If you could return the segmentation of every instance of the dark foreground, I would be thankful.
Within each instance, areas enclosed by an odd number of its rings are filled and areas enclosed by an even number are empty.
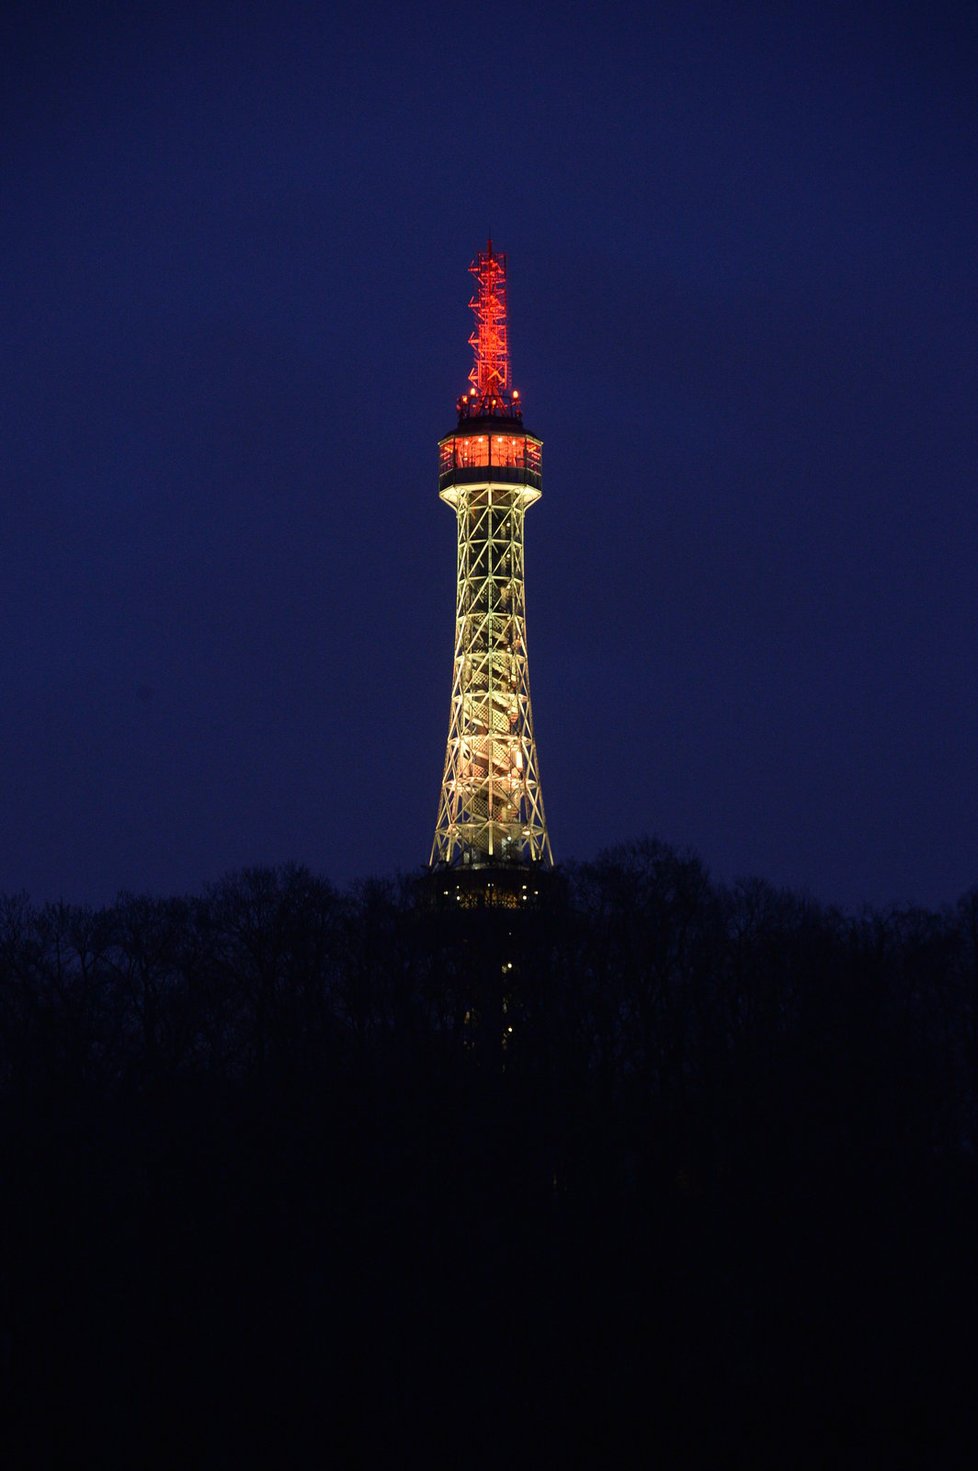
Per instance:
[[[647,842],[562,876],[539,912],[446,913],[419,903],[411,885],[367,885],[351,897],[299,870],[237,874],[198,900],[123,899],[102,913],[8,901],[0,909],[0,1303],[5,1465],[179,1467],[327,1465],[885,1467],[966,1465],[978,1441],[975,1142],[978,1071],[978,890],[941,915],[912,910],[848,918],[756,883],[720,891],[695,860]]]

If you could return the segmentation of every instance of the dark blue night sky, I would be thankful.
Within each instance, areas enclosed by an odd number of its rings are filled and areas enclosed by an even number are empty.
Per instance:
[[[695,849],[722,879],[751,872],[837,902],[949,901],[978,880],[978,554],[976,289],[978,20],[974,8],[892,4],[358,5],[12,5],[1,38],[5,465],[0,499],[1,889],[103,903],[119,889],[180,892],[242,865],[299,860],[339,881],[424,864],[430,847],[447,725],[454,613],[454,520],[436,498],[436,450],[469,369],[468,263],[489,232],[508,255],[514,380],[545,447],[544,499],[526,521],[530,658],[542,778],[555,855],[566,860],[645,832]]]

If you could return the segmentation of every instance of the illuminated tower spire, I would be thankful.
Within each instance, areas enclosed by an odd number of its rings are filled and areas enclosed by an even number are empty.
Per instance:
[[[474,352],[474,362],[469,374],[475,401],[483,411],[491,412],[510,392],[510,373],[506,311],[506,256],[493,253],[491,238],[485,252],[480,252],[468,269],[478,280],[478,289],[468,303],[476,318],[476,325],[468,340]]]
[[[457,605],[453,680],[446,758],[430,864],[475,868],[519,868],[552,862],[543,806],[531,711],[526,640],[524,576],[524,514],[541,495],[541,441],[524,430],[518,391],[511,390],[506,309],[506,257],[494,251],[491,239],[469,267],[478,284],[470,303],[476,322],[469,341],[475,353],[468,391],[457,400],[458,426],[440,441],[439,495],[456,512],[458,532]]]

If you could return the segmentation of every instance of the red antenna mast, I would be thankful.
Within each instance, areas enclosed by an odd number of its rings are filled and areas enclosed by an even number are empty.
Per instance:
[[[480,251],[468,268],[479,284],[469,303],[475,317],[475,327],[468,340],[474,352],[474,362],[469,375],[471,390],[458,401],[460,417],[499,417],[521,419],[521,411],[518,404],[519,394],[510,392],[510,368],[508,340],[506,290],[506,254],[494,252],[491,238],[485,251]]]

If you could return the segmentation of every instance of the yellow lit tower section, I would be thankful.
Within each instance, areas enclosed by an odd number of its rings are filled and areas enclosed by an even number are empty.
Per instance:
[[[439,495],[457,513],[457,604],[453,678],[447,747],[431,865],[454,869],[520,869],[552,865],[532,723],[526,633],[524,574],[524,518],[527,508],[541,498],[541,441],[523,428],[519,392],[511,389],[506,310],[506,256],[494,251],[491,239],[469,267],[478,285],[470,303],[476,323],[469,341],[475,352],[469,388],[458,401],[458,426],[440,441]]]

